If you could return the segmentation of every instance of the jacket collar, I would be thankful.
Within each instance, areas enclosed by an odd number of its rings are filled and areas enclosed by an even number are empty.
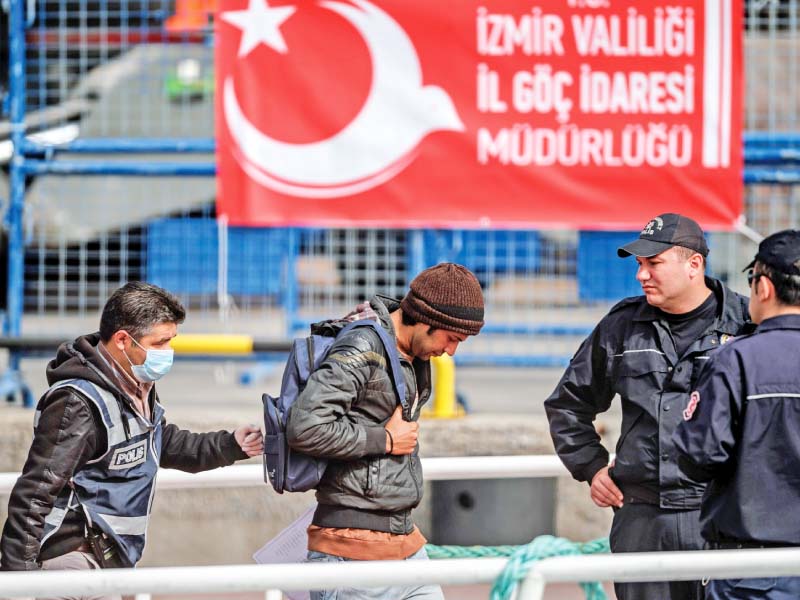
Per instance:
[[[784,329],[800,330],[800,315],[794,314],[785,314],[772,317],[763,321],[757,328],[757,333],[773,330]]]
[[[401,300],[380,294],[376,294],[369,301],[372,308],[377,314],[382,325],[396,341],[397,335],[390,314],[399,309]],[[412,363],[417,374],[418,381],[422,378],[422,387],[427,389],[430,379],[430,372],[429,361],[424,361],[418,358],[413,358]]]
[[[381,324],[392,336],[396,338],[396,332],[390,314],[400,308],[400,300],[380,294],[375,294],[369,301],[371,307],[377,314]]]
[[[134,405],[130,397],[120,386],[115,372],[106,360],[99,354],[98,347],[101,342],[99,332],[78,337],[73,342],[65,342],[59,348],[56,356],[47,366],[47,377],[48,385],[53,385],[59,381],[76,378],[88,380],[111,393],[126,405],[133,407]],[[153,397],[152,402],[157,401],[155,394],[155,386],[151,386],[150,393]]]
[[[740,332],[743,324],[750,319],[746,315],[746,305],[741,297],[727,288],[718,280],[705,276],[705,282],[707,286],[717,298],[717,317],[713,329],[721,333],[735,335]],[[659,321],[661,317],[655,307],[649,305],[643,295],[642,301],[633,318],[634,321]]]
[[[117,362],[107,349],[103,343],[100,341],[96,347],[98,356],[111,370],[115,377],[114,381],[118,386],[119,390],[123,391],[133,403],[133,406],[138,407],[140,402],[143,409],[146,414],[142,415],[149,419],[152,414],[152,407],[150,406],[151,392],[154,387],[155,383],[151,382],[144,383],[138,381],[129,375]]]

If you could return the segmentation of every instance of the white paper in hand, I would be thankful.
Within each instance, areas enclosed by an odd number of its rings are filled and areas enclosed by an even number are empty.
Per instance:
[[[290,525],[267,543],[253,555],[253,559],[260,564],[302,563],[306,560],[308,543],[307,528],[311,523],[316,506],[315,502]],[[290,600],[309,600],[309,593],[305,591],[284,592],[286,597]]]

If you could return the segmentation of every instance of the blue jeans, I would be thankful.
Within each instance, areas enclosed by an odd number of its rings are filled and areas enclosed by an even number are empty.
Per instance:
[[[440,586],[431,584],[423,585],[399,586],[363,589],[351,588],[343,588],[332,590],[311,590],[310,595],[311,600],[445,600]],[[307,562],[345,562],[351,559],[314,551],[308,551]],[[424,547],[406,560],[429,560]]]
[[[710,581],[706,590],[706,600],[794,600],[800,597],[800,578],[796,577],[789,578],[760,578],[717,580]]]

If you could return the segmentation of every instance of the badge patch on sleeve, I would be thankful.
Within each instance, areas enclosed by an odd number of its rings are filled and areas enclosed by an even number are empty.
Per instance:
[[[116,449],[113,454],[108,468],[114,470],[120,470],[130,468],[145,462],[147,458],[147,439],[144,439],[134,444],[123,448]]]
[[[700,396],[698,391],[693,391],[690,396],[689,402],[686,408],[683,412],[683,418],[687,421],[691,420],[700,401]]]

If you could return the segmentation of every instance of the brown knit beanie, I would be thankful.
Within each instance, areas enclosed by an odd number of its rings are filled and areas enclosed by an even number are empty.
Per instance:
[[[442,263],[422,271],[412,280],[408,294],[402,300],[400,306],[403,312],[415,320],[434,327],[469,335],[477,335],[484,323],[484,301],[480,284],[474,274],[463,266],[452,263]]]

